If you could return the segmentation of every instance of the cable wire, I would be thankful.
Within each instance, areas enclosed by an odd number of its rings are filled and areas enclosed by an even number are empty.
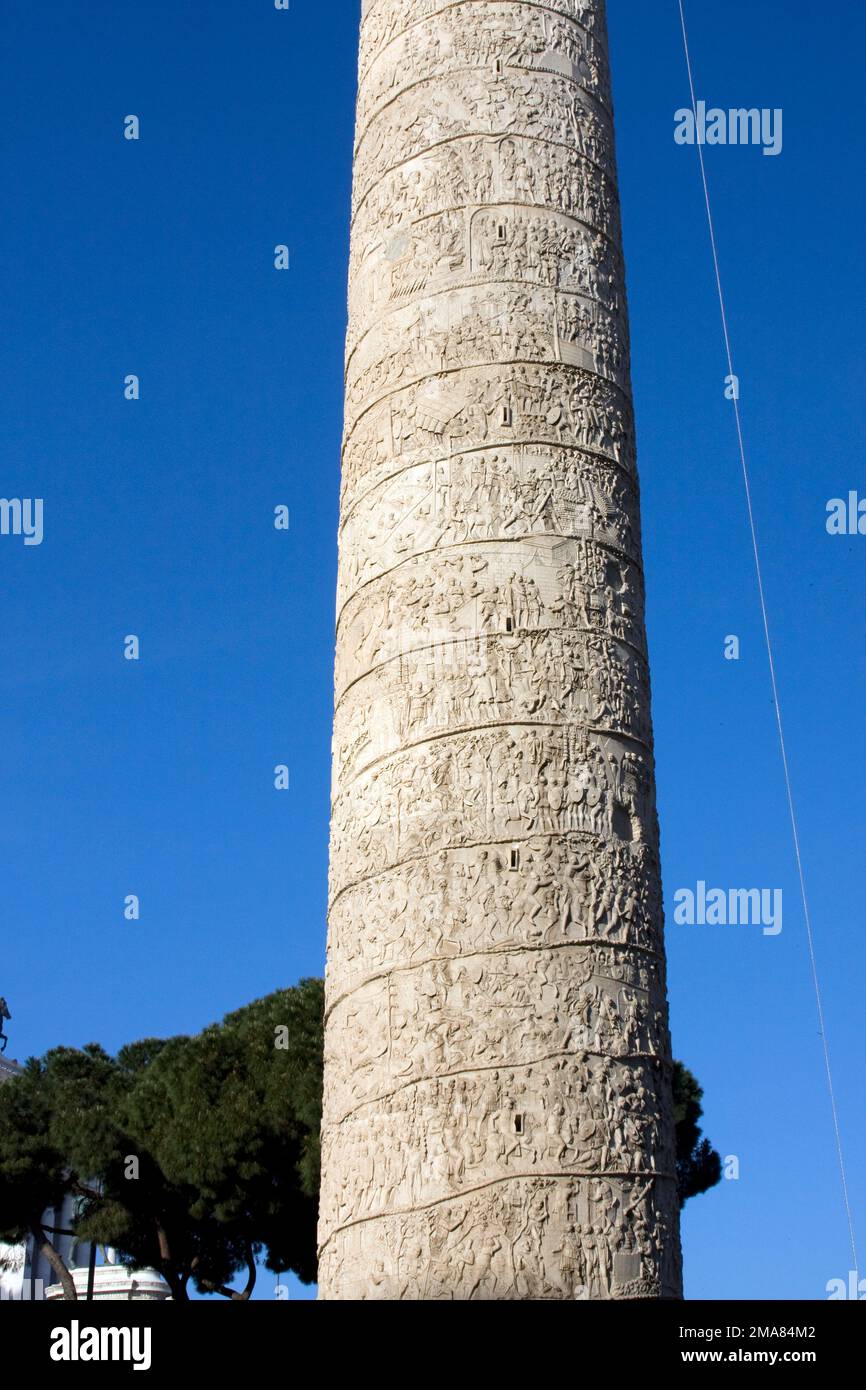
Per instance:
[[[739,392],[735,380],[733,400],[739,450],[745,487],[749,523],[771,681],[775,714],[784,772],[784,777],[802,900],[812,978],[814,988],[840,1175],[854,1270],[859,1272],[855,1231],[849,1193],[844,1154],[817,963],[813,930],[792,781],[780,701],[778,679],[767,604],[739,400]],[[683,0],[678,1],[698,152],[729,373],[731,378],[736,378],[727,313],[721,278],[719,257],[702,143],[697,133],[698,117],[693,71]]]

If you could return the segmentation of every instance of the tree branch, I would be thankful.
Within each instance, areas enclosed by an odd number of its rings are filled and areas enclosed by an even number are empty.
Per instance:
[[[39,1252],[46,1260],[57,1276],[64,1291],[64,1300],[77,1301],[78,1297],[74,1281],[69,1269],[58,1252],[49,1240],[45,1230],[39,1221],[35,1221],[30,1224],[30,1231]]]
[[[257,1277],[257,1268],[251,1242],[246,1241],[246,1256],[248,1275],[247,1284],[243,1291],[237,1291],[226,1286],[205,1281],[201,1281],[201,1287],[207,1291],[217,1293],[224,1297],[233,1301],[249,1301],[255,1286]]]
[[[100,1191],[91,1187],[77,1179],[70,1184],[70,1190],[81,1196],[85,1196],[96,1199],[101,1199],[104,1194]]]

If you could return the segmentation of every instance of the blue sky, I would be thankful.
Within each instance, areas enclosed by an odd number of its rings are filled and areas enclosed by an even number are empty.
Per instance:
[[[286,14],[265,0],[196,4],[6,0],[5,45],[14,58],[1,99],[7,135],[0,396],[4,441],[0,496],[45,498],[45,540],[37,548],[0,536],[2,977],[14,1017],[10,1056],[97,1040],[112,1049],[138,1036],[193,1031],[253,998],[323,969],[337,510],[357,5],[353,0],[295,0]],[[705,1086],[706,1130],[722,1153],[739,1156],[741,1176],[688,1206],[684,1220],[688,1297],[822,1298],[827,1280],[848,1275],[849,1255],[757,597],[696,152],[673,142],[674,112],[689,100],[675,0],[609,0],[632,332],[666,901],[694,884],[783,888],[784,929],[775,939],[749,928],[667,926],[674,1048]],[[697,94],[711,105],[783,108],[784,150],[774,159],[751,147],[706,150],[735,355],[855,1216],[866,1242],[863,1067],[865,663],[863,639],[865,537],[828,537],[826,501],[866,487],[861,420],[864,201],[857,136],[863,125],[864,10],[845,0],[826,0],[816,43],[815,10],[803,0],[730,0],[726,6],[688,5]],[[291,271],[274,271],[274,244],[291,246]],[[290,765],[290,792],[273,790],[274,764]],[[290,533],[273,530],[273,507],[291,507]],[[141,922],[124,921],[125,895],[141,897]],[[723,660],[725,635],[741,637],[741,661]],[[124,636],[140,636],[141,661],[123,660]],[[141,376],[141,400],[123,400],[126,374]],[[123,140],[123,118],[140,115],[141,140]]]

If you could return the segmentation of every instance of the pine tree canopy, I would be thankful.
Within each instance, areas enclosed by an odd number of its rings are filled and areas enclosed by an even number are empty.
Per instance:
[[[251,1293],[258,1258],[275,1273],[294,1271],[305,1283],[315,1280],[323,1035],[323,983],[313,978],[247,1006],[196,1036],[142,1041],[123,1048],[113,1058],[95,1044],[80,1050],[58,1048],[27,1064],[23,1074],[0,1087],[0,1239],[18,1241],[41,1230],[42,1212],[71,1192],[78,1199],[75,1232],[80,1239],[114,1247],[129,1267],[152,1267],[161,1270],[177,1299],[186,1299],[190,1282],[200,1291],[244,1298]],[[229,1287],[234,1277],[245,1270],[248,1286],[240,1295]]]
[[[82,1241],[113,1247],[128,1267],[160,1269],[177,1300],[187,1300],[190,1287],[240,1300],[250,1298],[259,1261],[276,1274],[292,1271],[305,1283],[315,1281],[322,1094],[324,986],[320,979],[307,979],[240,1009],[196,1035],[140,1041],[121,1048],[114,1058],[96,1043],[79,1050],[61,1047],[27,1063],[22,1074],[0,1087],[0,1240],[16,1244],[31,1236],[53,1266],[70,1299],[76,1289],[43,1224],[43,1213],[71,1193],[76,1200],[75,1235]],[[674,1100],[680,1204],[720,1182],[721,1160],[700,1130],[702,1089],[682,1063],[674,1063]],[[243,1291],[231,1287],[238,1274],[247,1278]]]

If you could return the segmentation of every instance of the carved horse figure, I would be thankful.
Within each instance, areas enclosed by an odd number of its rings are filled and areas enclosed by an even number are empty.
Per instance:
[[[0,997],[0,1043],[3,1043],[0,1047],[0,1052],[5,1052],[8,1041],[8,1037],[3,1029],[3,1023],[6,1021],[11,1021],[11,1017],[5,997]]]

